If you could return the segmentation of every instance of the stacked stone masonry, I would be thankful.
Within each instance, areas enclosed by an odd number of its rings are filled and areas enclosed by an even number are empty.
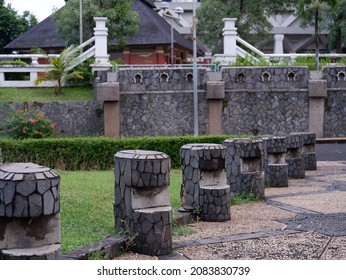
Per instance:
[[[169,175],[170,171],[170,159],[166,154],[154,151],[131,150],[116,152],[115,159],[115,196],[114,205],[115,227],[118,229],[122,229],[134,239],[134,245],[133,250],[140,253],[151,255],[165,255],[172,252],[172,210],[170,205],[169,190],[170,179]]]
[[[230,187],[226,184],[225,163],[226,150],[224,146],[220,144],[188,144],[181,147],[180,152],[180,156],[182,168],[183,180],[181,194],[182,207],[188,211],[199,209],[201,219],[205,221],[224,221],[230,219]]]
[[[30,163],[13,163],[0,165],[0,240],[0,259],[56,259],[60,250],[60,179],[57,173],[49,168]]]
[[[265,196],[264,185],[264,154],[263,139],[250,139],[246,138],[242,139],[238,138],[239,139],[227,139],[224,143],[227,149],[226,162],[226,169],[227,183],[230,185],[232,194],[244,194],[242,193],[253,194],[263,200]]]
[[[230,187],[226,185],[218,186],[205,186],[200,188],[200,218],[202,221],[217,222],[221,222],[226,221],[231,219],[230,206],[230,200],[231,196]]]
[[[293,133],[286,136],[286,142],[287,152],[286,161],[288,165],[288,174],[289,178],[296,179],[301,179],[305,178],[305,162],[303,156],[303,151],[304,139],[303,134],[298,134],[300,133],[293,134]]]
[[[222,67],[220,80],[224,83],[224,94],[222,110],[218,119],[222,120],[219,125],[222,129],[222,134],[234,135],[243,134],[267,134],[283,136],[295,131],[310,131],[311,121],[317,122],[319,137],[346,137],[346,130],[344,124],[346,120],[346,112],[343,105],[346,101],[346,66],[323,67],[322,81],[327,81],[325,96],[321,97],[322,101],[317,109],[309,102],[319,98],[309,95],[309,72],[308,67]],[[168,135],[186,135],[193,134],[193,83],[191,82],[192,68],[173,68],[168,67],[152,68],[120,69],[117,73],[97,72],[95,83],[115,82],[119,84],[120,105],[119,114],[116,120],[120,128],[119,136]],[[46,117],[57,123],[57,128],[65,136],[96,136],[104,134],[104,113],[105,109],[102,102],[95,100],[86,102],[36,102],[26,104],[29,109],[38,109],[45,113]],[[210,69],[198,68],[198,108],[199,130],[200,134],[209,134],[213,123],[208,114],[209,110],[209,104],[216,101],[207,98],[207,86],[211,72]],[[0,104],[0,118],[6,118],[12,107],[22,110],[25,104],[16,103],[14,104]],[[312,117],[314,113],[322,118],[318,120]],[[109,78],[107,74],[113,74],[113,79]]]
[[[323,137],[346,137],[346,130],[345,126],[346,118],[346,112],[344,104],[346,103],[346,77],[342,74],[346,73],[346,66],[337,66],[333,67],[323,67],[323,76],[327,81],[327,96],[324,101]]]
[[[103,122],[104,121],[103,114],[103,103],[96,100],[94,101],[87,101],[71,102],[67,101],[55,102],[36,102],[23,104],[18,102],[11,104],[0,104],[0,120],[6,117],[14,110],[23,110],[24,107],[30,110],[38,110],[44,113],[44,116],[49,119],[54,123],[56,123],[56,130],[60,136],[103,136],[104,125]]]
[[[285,137],[274,136],[276,137],[267,137],[263,138],[264,150],[264,159],[265,181],[265,185],[272,187],[288,187],[288,165],[286,162],[286,156],[287,150],[285,141]]]
[[[302,132],[304,133],[300,133],[303,137],[303,150],[304,166],[305,170],[316,170],[317,168],[317,158],[315,150],[316,139],[316,135],[315,133],[307,132]]]

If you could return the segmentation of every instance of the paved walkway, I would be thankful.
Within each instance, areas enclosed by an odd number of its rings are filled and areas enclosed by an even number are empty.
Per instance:
[[[318,169],[314,171],[306,171],[306,179],[289,180],[289,188],[266,188],[266,201],[258,203],[231,206],[231,221],[222,223],[213,223],[199,222],[189,225],[193,233],[185,236],[174,239],[174,254],[162,257],[159,259],[205,259],[209,260],[248,259],[290,259],[297,260],[304,259],[315,260],[322,259],[335,260],[346,259],[346,162],[334,161],[318,161]]]

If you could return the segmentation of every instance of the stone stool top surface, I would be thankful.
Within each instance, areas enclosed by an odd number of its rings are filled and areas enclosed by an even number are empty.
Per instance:
[[[311,145],[316,143],[316,133],[310,132],[298,132],[296,133],[290,133],[293,135],[301,135],[303,137],[303,141],[304,145]]]
[[[50,168],[37,165],[38,164],[30,163],[7,163],[9,164],[4,164],[0,165],[0,171],[10,173],[19,173],[24,174],[33,173],[37,173],[46,172],[50,170]]]
[[[20,181],[24,179],[24,177],[33,175],[37,180],[42,180],[55,178],[59,176],[55,171],[47,167],[42,166],[32,163],[7,163],[0,165],[0,180],[9,181]]]
[[[124,151],[117,152],[115,155],[116,157],[121,158],[133,159],[146,160],[165,159],[169,158],[169,156],[162,152],[155,151],[141,150],[122,150]]]
[[[181,147],[183,149],[200,149],[204,150],[209,149],[225,149],[225,146],[221,144],[205,143],[196,143],[194,144],[186,144]]]
[[[285,140],[286,136],[270,136],[266,137],[261,138],[264,140]]]
[[[259,138],[229,138],[231,139],[227,139],[223,142],[227,145],[229,143],[262,143],[263,141],[263,139]]]

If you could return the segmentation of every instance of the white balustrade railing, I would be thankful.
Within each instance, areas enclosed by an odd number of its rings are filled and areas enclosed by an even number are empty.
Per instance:
[[[295,59],[299,57],[314,57],[316,54],[299,54],[295,53],[283,54],[285,53],[268,54],[264,53],[241,38],[237,34],[237,29],[235,25],[236,18],[228,18],[223,20],[225,23],[223,31],[224,41],[224,54],[217,54],[214,56],[214,60],[220,61],[222,65],[234,64],[236,61],[236,57],[239,56],[252,62],[258,62],[261,58],[270,64],[272,62],[278,62],[283,61],[294,62]],[[344,58],[346,63],[346,53],[327,53],[319,53],[320,58],[330,58],[334,60],[340,58]]]
[[[0,64],[0,87],[34,87],[36,78],[41,74],[43,74],[52,67],[47,58],[56,56],[60,56],[57,54],[51,54],[47,55],[41,54],[0,54],[0,61],[11,61],[20,60],[26,63],[25,65]],[[107,52],[107,37],[108,35],[106,25],[106,18],[94,18],[96,25],[94,29],[94,36],[79,46],[74,49],[73,53],[81,52],[84,48],[89,47],[86,51],[82,52],[76,59],[76,62],[66,70],[70,70],[87,59],[95,56],[95,63],[91,65],[94,71],[99,70],[107,70],[113,66],[109,63],[109,56]],[[10,73],[19,73],[24,73],[26,79],[14,80],[8,78]],[[54,87],[54,82],[44,82],[37,86],[44,87]],[[40,64],[38,59],[46,59],[45,64]]]

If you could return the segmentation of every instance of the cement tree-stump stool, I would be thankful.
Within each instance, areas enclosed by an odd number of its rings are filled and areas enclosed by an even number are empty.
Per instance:
[[[34,259],[38,260],[53,259],[57,259],[60,252],[60,176],[54,171],[49,168],[30,163],[10,163],[0,165],[0,259],[17,260],[29,260]]]
[[[224,143],[227,149],[226,164],[226,169],[227,183],[230,185],[232,194],[253,194],[263,200],[265,196],[264,185],[264,153],[263,140],[259,139],[237,138],[239,139],[227,139]]]
[[[296,134],[292,133],[286,136],[286,146],[287,150],[286,161],[288,165],[288,174],[289,178],[296,179],[301,179],[305,178],[305,162],[303,156],[303,147],[304,139],[302,134],[294,133]]]
[[[301,134],[303,137],[303,154],[305,170],[317,170],[317,158],[315,150],[316,138],[316,134],[311,132],[301,132],[303,133],[298,133],[296,134]]]
[[[127,150],[116,153],[115,158],[115,198],[114,205],[115,225],[117,229],[123,229],[130,237],[134,238],[134,242],[133,251],[144,254],[151,255],[165,255],[172,252],[172,209],[170,205],[169,189],[170,179],[170,159],[166,154],[154,151],[132,150]]]
[[[230,187],[227,185],[221,185],[217,186],[204,186],[200,188],[200,218],[202,221],[215,222],[221,222],[226,221],[231,219],[230,212],[230,202],[231,196]]]
[[[262,138],[264,142],[264,159],[265,181],[265,185],[272,187],[288,187],[288,165],[286,162],[286,156],[287,150],[285,142],[285,137],[280,137],[277,136],[273,137],[268,137]]]
[[[201,220],[208,221],[225,221],[230,219],[230,187],[226,184],[225,161],[226,150],[224,146],[220,144],[186,144],[180,148],[180,156],[182,168],[183,180],[181,192],[181,196],[182,206],[186,211],[199,210]]]

